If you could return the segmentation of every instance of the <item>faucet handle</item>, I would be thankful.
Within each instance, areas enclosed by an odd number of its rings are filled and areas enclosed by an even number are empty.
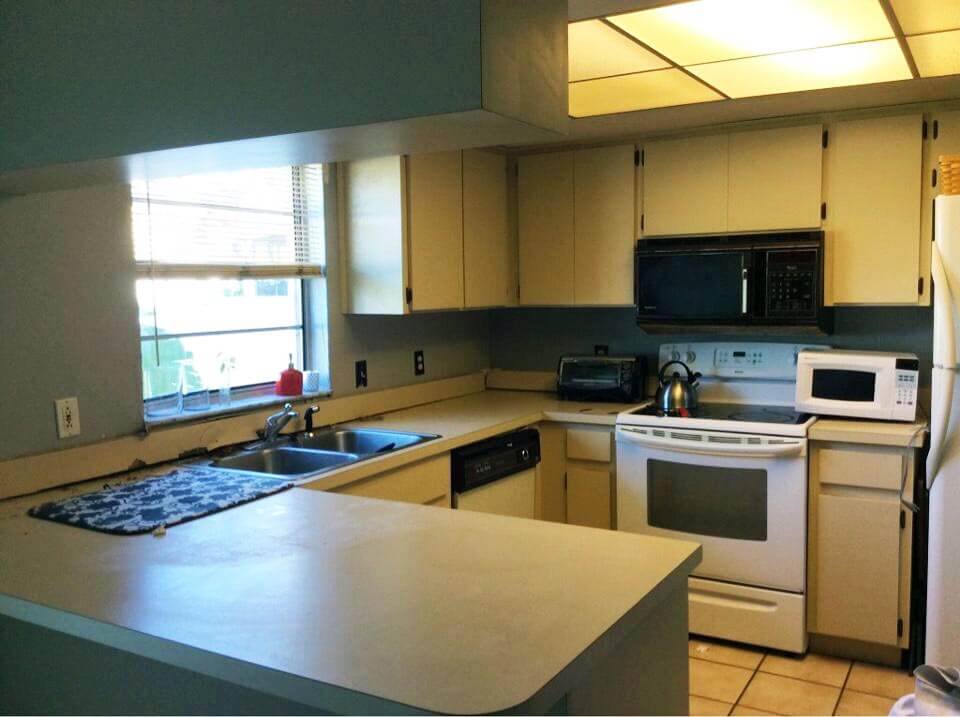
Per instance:
[[[313,405],[304,409],[305,430],[308,432],[313,432],[313,417],[321,408],[317,405]]]

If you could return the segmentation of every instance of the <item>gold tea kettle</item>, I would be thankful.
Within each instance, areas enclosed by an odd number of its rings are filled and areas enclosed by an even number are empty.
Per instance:
[[[676,360],[665,363],[661,368],[658,377],[659,383],[656,395],[657,408],[668,414],[675,413],[683,409],[695,409],[698,404],[697,390],[698,380],[702,375],[698,372],[694,372],[683,362]],[[682,377],[679,371],[674,371],[668,380],[666,373],[667,368],[674,365],[678,365],[683,368],[686,376]]]

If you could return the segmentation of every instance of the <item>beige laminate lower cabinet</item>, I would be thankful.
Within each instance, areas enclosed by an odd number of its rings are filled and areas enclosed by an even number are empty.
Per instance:
[[[566,482],[566,523],[610,529],[615,527],[615,475],[613,441],[613,430],[605,426],[583,426],[569,426],[566,431],[566,465],[565,470]]]
[[[442,507],[451,507],[450,484],[450,453],[443,454],[429,458],[334,488],[329,492]]]
[[[819,441],[811,443],[811,465],[808,561],[808,627],[811,633],[903,648],[909,644],[910,582],[912,538],[912,514],[901,505],[899,497],[901,481],[906,479],[904,497],[911,500],[916,450],[909,448]]]

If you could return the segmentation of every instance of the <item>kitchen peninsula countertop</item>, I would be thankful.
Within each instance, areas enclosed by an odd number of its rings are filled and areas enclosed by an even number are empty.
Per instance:
[[[294,489],[172,528],[163,536],[113,536],[33,519],[21,514],[0,519],[0,614],[157,660],[313,708],[337,711],[474,713],[506,710],[545,711],[554,705],[629,634],[659,625],[648,613],[674,602],[686,615],[685,580],[702,556],[698,544],[552,523]],[[676,639],[685,645],[685,616]]]

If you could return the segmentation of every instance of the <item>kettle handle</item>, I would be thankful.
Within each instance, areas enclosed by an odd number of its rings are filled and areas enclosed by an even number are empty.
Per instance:
[[[658,375],[658,381],[661,386],[664,384],[666,368],[675,364],[682,366],[686,373],[686,380],[692,386],[702,374],[692,372],[690,368],[684,363],[678,360],[673,360],[666,363],[662,366]]]

